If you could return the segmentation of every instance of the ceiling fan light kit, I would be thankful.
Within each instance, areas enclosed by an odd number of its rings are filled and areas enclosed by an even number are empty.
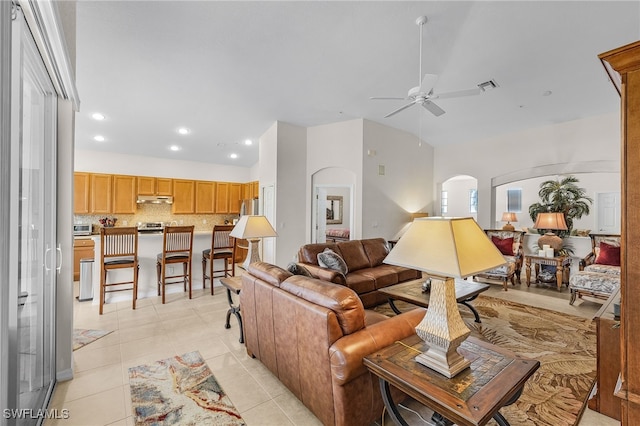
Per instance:
[[[442,99],[477,95],[485,91],[498,87],[494,80],[490,80],[486,82],[478,84],[476,88],[450,92],[440,93],[434,93],[433,89],[439,77],[434,74],[422,74],[422,53],[423,27],[427,20],[427,16],[421,16],[416,19],[416,24],[420,27],[419,44],[419,85],[410,89],[406,97],[371,97],[372,100],[405,100],[410,102],[385,115],[384,118],[390,117],[416,104],[420,105],[435,116],[440,116],[446,112],[431,100],[435,99]]]

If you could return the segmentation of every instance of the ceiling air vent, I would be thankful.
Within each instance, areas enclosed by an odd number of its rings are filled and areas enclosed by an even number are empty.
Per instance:
[[[491,80],[478,84],[478,87],[483,91],[491,90],[496,88],[499,87],[497,83],[492,79],[493,80]]]

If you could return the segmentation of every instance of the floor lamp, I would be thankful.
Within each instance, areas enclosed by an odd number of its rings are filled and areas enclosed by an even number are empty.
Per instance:
[[[265,216],[257,215],[243,215],[239,220],[229,235],[235,238],[248,240],[249,244],[248,255],[241,266],[246,270],[251,263],[260,261],[258,244],[261,238],[272,237],[277,237],[277,233],[271,225]]]
[[[450,378],[452,378],[471,364],[457,352],[457,348],[471,334],[459,313],[455,293],[455,278],[464,278],[505,264],[504,257],[473,218],[438,218],[434,217],[415,220],[387,256],[384,263],[416,269],[427,273],[431,280],[431,285],[429,306],[424,317],[416,328],[417,335],[429,345],[429,349],[415,358],[416,361]]]

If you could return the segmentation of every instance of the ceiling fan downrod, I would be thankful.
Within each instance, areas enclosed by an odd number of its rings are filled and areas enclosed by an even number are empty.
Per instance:
[[[419,72],[418,87],[420,86],[423,78],[422,73],[422,54],[423,32],[423,27],[427,20],[427,16],[421,16],[416,19],[416,23],[419,27]]]

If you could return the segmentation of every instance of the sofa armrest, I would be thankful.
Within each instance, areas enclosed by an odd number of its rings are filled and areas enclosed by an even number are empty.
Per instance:
[[[595,254],[592,252],[583,258],[579,260],[579,270],[584,270],[585,267],[595,262]]]
[[[422,308],[418,308],[390,318],[387,320],[370,325],[354,333],[345,336],[336,341],[329,349],[329,353],[333,379],[336,384],[343,385],[360,376],[368,371],[362,361],[363,357],[369,355],[411,335],[415,334],[415,328],[425,315],[426,310]]]
[[[346,281],[344,275],[338,271],[316,265],[300,262],[298,263],[310,272],[313,277],[321,280],[343,285],[346,285]]]

